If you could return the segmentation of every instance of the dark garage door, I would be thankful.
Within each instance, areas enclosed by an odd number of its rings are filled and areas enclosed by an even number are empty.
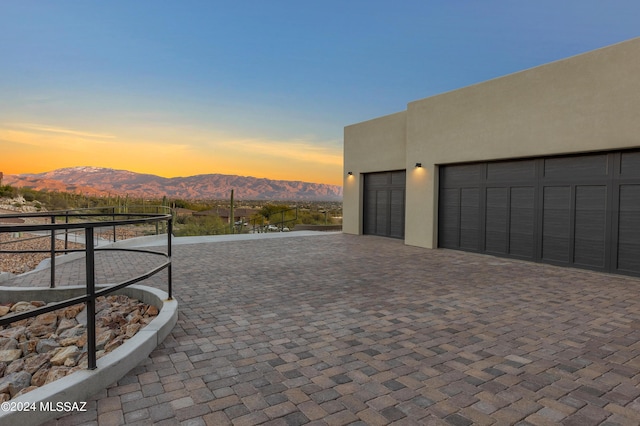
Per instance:
[[[371,173],[364,175],[364,201],[363,234],[376,235],[397,238],[404,238],[405,197],[406,177],[406,171],[391,171],[393,172]]]
[[[439,247],[472,251],[549,263],[634,275],[640,275],[640,151],[624,151],[584,155],[440,166]]]

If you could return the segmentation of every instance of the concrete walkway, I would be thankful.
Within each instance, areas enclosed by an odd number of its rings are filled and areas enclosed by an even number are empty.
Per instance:
[[[47,425],[126,424],[165,425],[348,425],[455,425],[640,424],[640,279],[630,278],[444,250],[428,250],[404,245],[401,240],[337,234],[302,237],[291,233],[289,237],[174,245],[173,253],[174,293],[180,305],[179,321],[172,334],[142,363],[121,380],[94,397],[87,395],[88,412],[70,414]],[[165,289],[164,273],[146,283]],[[126,261],[115,269],[126,271]],[[73,261],[58,268],[73,268]]]

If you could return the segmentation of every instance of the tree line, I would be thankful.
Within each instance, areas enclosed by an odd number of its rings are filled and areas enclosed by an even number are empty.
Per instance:
[[[45,209],[51,211],[91,208],[118,207],[124,212],[131,206],[165,206],[174,209],[174,232],[176,236],[189,235],[208,235],[249,232],[269,224],[277,223],[281,231],[285,227],[291,229],[297,224],[328,225],[341,223],[342,204],[338,202],[295,202],[291,203],[257,200],[246,200],[235,203],[235,208],[250,208],[256,210],[256,213],[247,218],[243,218],[242,223],[231,225],[216,215],[193,216],[188,213],[176,214],[177,209],[184,209],[197,212],[219,208],[230,208],[230,200],[193,200],[161,198],[147,198],[124,196],[118,194],[101,196],[59,191],[39,190],[27,187],[16,187],[0,184],[0,198],[14,199],[21,197],[37,209]]]

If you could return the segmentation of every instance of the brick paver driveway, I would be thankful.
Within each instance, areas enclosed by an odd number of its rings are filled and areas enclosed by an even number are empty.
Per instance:
[[[174,247],[174,284],[180,307],[179,321],[173,332],[148,360],[89,402],[90,410],[59,419],[56,424],[101,424],[269,425],[504,424],[640,424],[640,279],[623,277],[444,250],[428,250],[404,245],[402,241],[375,237],[335,234],[318,236],[182,245]]]

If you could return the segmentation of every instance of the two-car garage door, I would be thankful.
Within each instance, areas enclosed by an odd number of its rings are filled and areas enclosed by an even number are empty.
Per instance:
[[[640,151],[624,151],[595,154],[441,166],[440,171],[439,207],[439,247],[465,250],[618,273],[640,275]]]
[[[367,234],[397,238],[404,238],[405,224],[405,200],[406,174],[404,170],[375,173],[364,174],[364,202],[363,233]]]

